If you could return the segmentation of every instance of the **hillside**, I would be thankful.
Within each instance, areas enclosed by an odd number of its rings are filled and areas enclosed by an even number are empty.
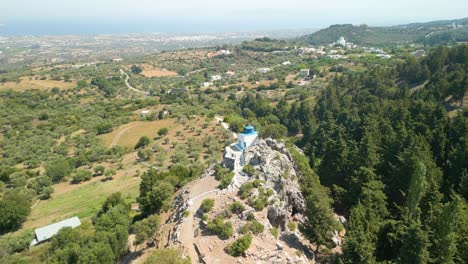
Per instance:
[[[435,21],[424,23],[414,23],[403,25],[384,27],[375,27],[364,25],[355,26],[350,24],[332,25],[329,27],[318,31],[312,34],[301,37],[300,40],[314,45],[325,45],[333,42],[342,36],[348,41],[361,45],[383,46],[387,45],[415,43],[432,45],[449,44],[457,42],[464,42],[468,41],[468,17],[463,19],[453,20]]]

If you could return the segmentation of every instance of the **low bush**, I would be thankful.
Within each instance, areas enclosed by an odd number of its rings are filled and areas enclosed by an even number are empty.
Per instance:
[[[270,233],[276,238],[274,239],[277,239],[279,235],[279,231],[278,228],[273,227],[273,228],[270,229]]]
[[[254,234],[258,234],[263,232],[264,230],[264,225],[257,221],[257,220],[253,220],[248,222],[240,229],[239,233],[246,234],[250,232],[251,232]]]
[[[72,177],[74,183],[81,183],[79,182],[90,180],[92,176],[92,172],[91,171],[79,169],[75,173]]]
[[[232,213],[237,214],[238,214],[242,213],[245,209],[245,207],[242,203],[238,202],[235,202],[231,204],[229,209]]]
[[[297,230],[297,225],[298,227],[297,223],[293,222],[288,222],[287,225],[287,229],[288,227],[289,231],[294,232]]]
[[[202,202],[201,206],[200,207],[204,213],[210,212],[213,209],[214,205],[214,201],[215,203],[214,199],[204,199]]]
[[[216,173],[215,178],[222,183],[218,186],[220,189],[224,189],[227,188],[232,181],[233,177],[234,177],[234,173],[223,167],[218,165],[215,168]]]
[[[207,229],[214,234],[218,235],[220,239],[227,239],[233,235],[233,230],[232,223],[229,221],[225,223],[223,219],[218,217],[217,217],[210,221],[207,226]]]
[[[252,241],[252,235],[248,234],[241,237],[232,243],[225,247],[225,249],[224,249],[226,253],[232,256],[240,256],[249,248]]]
[[[256,171],[253,165],[249,164],[245,166],[244,166],[242,170],[242,171],[250,176],[254,175]]]

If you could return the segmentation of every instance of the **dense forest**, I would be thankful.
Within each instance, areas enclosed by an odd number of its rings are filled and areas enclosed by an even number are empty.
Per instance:
[[[348,24],[338,25],[334,25],[311,34],[301,37],[300,40],[315,45],[327,45],[337,40],[342,36],[350,42],[360,45],[382,46],[397,45],[412,43],[417,43],[427,45],[438,45],[453,44],[459,42],[467,42],[467,26],[468,21],[466,18],[457,20],[443,21],[437,21],[426,23],[417,23],[405,25],[382,27],[375,27],[364,25],[354,25]],[[453,25],[460,25],[454,28]]]
[[[331,197],[334,211],[349,218],[343,254],[336,256],[335,261],[341,263],[468,263],[467,229],[468,219],[467,124],[466,113],[448,114],[462,100],[467,88],[468,45],[451,48],[440,47],[434,50],[426,58],[418,60],[407,60],[397,67],[372,67],[363,73],[353,73],[337,76],[320,95],[315,105],[305,98],[291,105],[281,101],[275,109],[266,107],[263,99],[246,97],[238,104],[244,113],[253,113],[257,118],[274,114],[291,133],[303,132],[303,137],[296,143],[302,147],[309,158],[310,167],[315,171]]]

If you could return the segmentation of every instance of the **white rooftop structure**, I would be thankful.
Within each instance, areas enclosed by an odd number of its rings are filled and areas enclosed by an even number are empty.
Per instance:
[[[301,69],[299,75],[300,73],[300,76],[304,77],[308,77],[310,73],[310,69]]]
[[[43,227],[39,228],[35,230],[35,238],[31,243],[30,245],[33,246],[49,239],[53,236],[57,234],[60,230],[61,229],[65,227],[70,227],[74,228],[79,226],[82,224],[77,216],[71,218]]]
[[[344,37],[342,36],[337,40],[336,44],[344,46],[346,46],[346,41]]]
[[[206,88],[210,87],[212,84],[211,82],[202,82],[200,85],[201,87]]]
[[[211,81],[215,81],[223,79],[222,78],[222,76],[220,75],[212,75],[211,77]]]
[[[230,159],[231,166],[234,171],[241,171],[244,164],[244,151],[248,148],[254,144],[258,136],[258,134],[251,125],[247,125],[242,133],[238,133],[238,139],[236,143],[233,143],[225,148],[225,152],[224,157],[225,161]]]
[[[262,73],[266,73],[272,70],[269,68],[259,68],[258,67],[257,72]]]

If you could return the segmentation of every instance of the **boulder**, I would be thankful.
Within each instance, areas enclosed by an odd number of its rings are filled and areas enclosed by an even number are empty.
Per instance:
[[[273,227],[280,228],[284,230],[288,217],[289,213],[286,209],[282,207],[270,206],[267,211],[267,217],[270,223]]]

